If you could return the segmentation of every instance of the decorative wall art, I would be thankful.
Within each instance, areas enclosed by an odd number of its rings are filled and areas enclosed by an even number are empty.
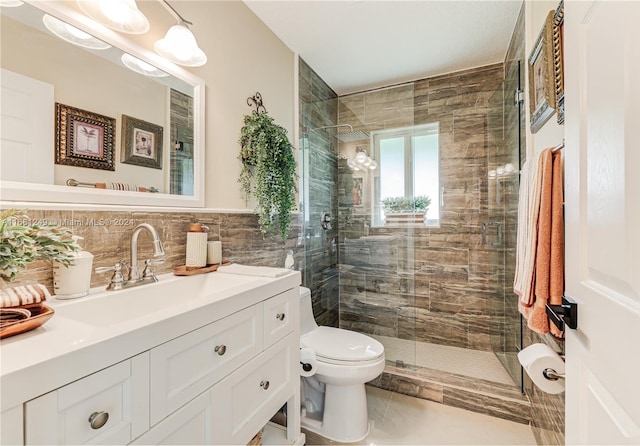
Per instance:
[[[115,171],[114,155],[115,119],[88,111],[79,109],[56,102],[56,136],[55,159],[56,164]]]
[[[122,115],[122,129],[121,152],[122,150],[121,162],[123,163],[158,169],[162,169],[163,130],[162,126],[157,125],[135,118],[126,115]]]
[[[563,42],[564,20],[564,0],[560,2],[560,3],[554,14],[553,21],[553,60],[557,117],[558,124],[564,124],[564,86],[563,63]]]
[[[555,110],[556,104],[555,81],[553,59],[553,34],[554,12],[552,9],[546,18],[544,26],[537,39],[529,59],[529,86],[530,108],[530,118],[531,132],[536,133],[553,114]]]

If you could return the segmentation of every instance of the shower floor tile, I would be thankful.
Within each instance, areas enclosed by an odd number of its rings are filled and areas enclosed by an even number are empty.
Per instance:
[[[529,426],[449,406],[380,389],[366,385],[368,409],[370,424],[370,433],[364,441],[357,444],[370,445],[480,445],[535,445],[536,441]],[[313,433],[307,433],[307,445],[331,444],[341,444],[329,441]]]
[[[418,366],[500,383],[505,384],[514,384],[513,380],[493,352],[482,351],[407,340],[384,336],[372,335],[384,345],[386,360],[391,361],[403,360],[405,364]]]

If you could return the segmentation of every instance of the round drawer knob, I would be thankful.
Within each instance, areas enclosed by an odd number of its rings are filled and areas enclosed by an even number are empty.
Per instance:
[[[95,412],[91,414],[88,420],[90,424],[91,428],[96,430],[101,428],[108,422],[109,416],[108,412],[101,411],[99,412]]]
[[[220,346],[216,346],[214,350],[219,355],[221,356],[225,354],[227,347],[224,345],[218,345]]]
[[[265,390],[267,390],[268,389],[270,384],[269,381],[261,381],[260,383],[260,387],[261,387]]]
[[[285,318],[285,314],[283,313],[278,313],[276,316],[277,319],[281,321],[283,321]]]

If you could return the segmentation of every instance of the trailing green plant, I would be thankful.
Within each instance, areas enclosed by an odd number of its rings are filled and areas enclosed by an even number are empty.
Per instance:
[[[422,212],[426,213],[431,203],[431,200],[429,196],[421,196],[409,197],[402,196],[398,197],[388,197],[381,200],[385,213],[391,214],[394,213],[407,213]]]
[[[290,224],[290,213],[295,205],[296,178],[296,165],[293,146],[288,139],[286,129],[276,124],[273,119],[265,112],[246,115],[239,139],[241,150],[239,157],[243,164],[239,179],[245,201],[252,196],[256,198],[256,210],[259,216],[259,228],[264,235],[275,233],[277,228],[284,239],[286,239]]]
[[[0,213],[0,277],[6,282],[13,281],[20,269],[26,268],[27,264],[40,259],[54,260],[67,266],[73,263],[73,256],[71,252],[78,250],[78,245],[72,237],[72,233],[69,229],[61,228],[54,224],[41,224],[35,223],[22,211],[10,209]]]

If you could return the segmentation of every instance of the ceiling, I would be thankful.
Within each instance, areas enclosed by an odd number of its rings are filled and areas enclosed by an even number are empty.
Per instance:
[[[303,0],[285,1],[263,0],[244,0],[247,5],[289,48],[300,55],[340,96],[351,93],[503,61],[522,4],[521,0],[417,0],[413,1],[391,0],[384,1],[362,0]]]

